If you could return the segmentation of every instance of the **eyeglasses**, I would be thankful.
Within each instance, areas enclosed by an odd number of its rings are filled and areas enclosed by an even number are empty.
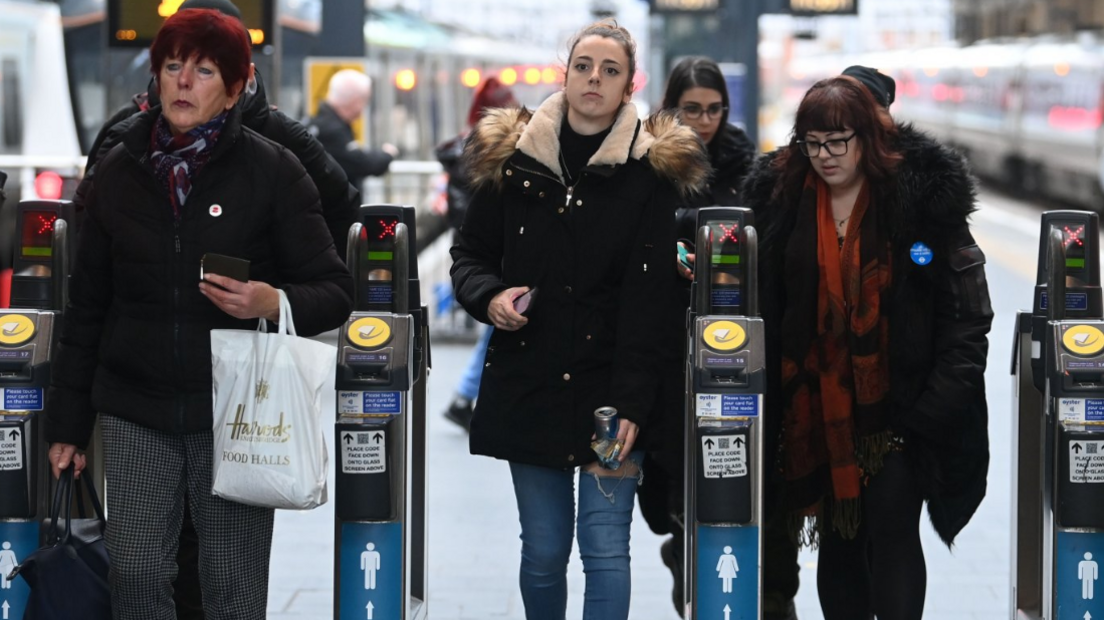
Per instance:
[[[728,107],[719,103],[711,104],[708,108],[703,108],[699,105],[695,104],[690,104],[685,106],[680,109],[682,116],[690,120],[696,120],[700,118],[704,112],[710,119],[717,118],[727,111]]]
[[[796,143],[799,147],[802,153],[808,157],[813,158],[819,155],[821,147],[824,147],[830,156],[841,156],[846,154],[848,150],[848,143],[857,135],[857,131],[847,138],[827,140],[822,142],[807,140],[797,140]]]

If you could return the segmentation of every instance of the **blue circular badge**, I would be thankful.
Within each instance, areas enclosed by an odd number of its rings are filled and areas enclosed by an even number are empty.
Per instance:
[[[910,253],[911,260],[917,265],[924,266],[932,262],[933,252],[928,246],[921,242],[916,242],[911,246]]]

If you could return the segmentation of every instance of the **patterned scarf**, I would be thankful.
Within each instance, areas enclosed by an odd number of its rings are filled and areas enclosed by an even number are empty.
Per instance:
[[[782,466],[787,485],[787,505],[793,511],[794,527],[805,544],[815,544],[829,514],[831,526],[847,538],[855,537],[861,517],[860,490],[866,479],[879,471],[890,440],[886,413],[889,382],[888,316],[881,312],[888,300],[891,274],[890,255],[884,223],[871,203],[868,184],[864,183],[849,220],[845,241],[840,248],[832,216],[830,190],[815,172],[808,173],[793,233],[784,251],[787,305],[782,320],[782,393],[784,417]]]
[[[158,117],[153,128],[150,147],[151,161],[155,175],[169,194],[175,219],[179,221],[182,208],[191,189],[192,179],[208,161],[229,113],[224,111],[206,123],[180,135],[174,136],[163,114]]]

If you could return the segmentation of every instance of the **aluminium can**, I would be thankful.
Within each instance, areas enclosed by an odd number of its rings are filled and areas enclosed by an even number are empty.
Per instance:
[[[617,409],[611,406],[605,406],[596,409],[594,413],[595,423],[595,431],[596,439],[600,440],[605,439],[616,439],[619,427],[619,419]]]

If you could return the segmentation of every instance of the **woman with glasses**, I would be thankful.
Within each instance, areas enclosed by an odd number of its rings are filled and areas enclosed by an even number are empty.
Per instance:
[[[706,146],[711,166],[710,180],[704,190],[689,197],[676,213],[678,244],[686,254],[681,262],[673,252],[672,257],[680,275],[680,295],[672,298],[670,339],[666,351],[662,407],[663,441],[658,450],[648,453],[644,465],[649,471],[649,482],[639,490],[641,511],[652,530],[659,535],[672,535],[661,547],[662,559],[674,576],[673,600],[676,610],[682,613],[683,485],[683,427],[682,418],[684,386],[682,368],[686,334],[682,327],[689,302],[694,256],[693,244],[698,208],[713,205],[731,206],[739,204],[738,190],[756,155],[756,148],[744,131],[728,123],[729,98],[723,74],[715,61],[705,57],[688,57],[677,63],[668,77],[662,108],[676,115],[683,124],[693,129]]]
[[[761,303],[767,330],[768,371],[767,420],[781,420],[781,445],[776,463],[785,479],[782,494],[796,536],[809,545],[819,543],[817,585],[825,620],[921,619],[926,587],[926,568],[919,535],[919,517],[925,500],[934,529],[948,546],[970,519],[984,495],[988,462],[987,417],[984,377],[992,312],[984,272],[984,257],[971,236],[967,218],[975,209],[975,185],[961,157],[910,126],[895,124],[887,111],[896,88],[892,79],[866,67],[851,67],[842,75],[813,84],[798,108],[791,143],[759,161],[743,189],[760,233]]]

